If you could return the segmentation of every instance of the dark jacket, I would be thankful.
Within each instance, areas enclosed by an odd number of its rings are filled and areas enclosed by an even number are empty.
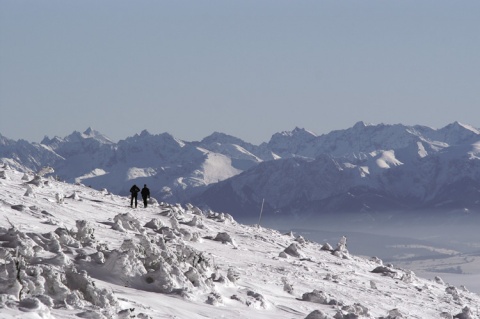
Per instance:
[[[131,195],[135,195],[141,190],[135,185],[133,185],[130,190],[130,192],[133,194]]]
[[[141,192],[142,197],[145,198],[150,198],[150,192],[148,188],[146,187],[144,187]]]

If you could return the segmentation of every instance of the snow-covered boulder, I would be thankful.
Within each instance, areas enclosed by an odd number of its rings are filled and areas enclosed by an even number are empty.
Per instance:
[[[304,237],[299,235],[296,239],[295,237],[295,241],[299,243],[300,244],[305,244],[306,242],[305,238]]]
[[[326,251],[333,251],[333,247],[328,243],[326,243],[322,245],[321,250]]]
[[[305,319],[328,319],[330,318],[321,311],[319,310],[314,310],[305,317]]]
[[[114,217],[114,224],[112,227],[116,230],[123,231],[127,231],[142,232],[143,228],[139,220],[132,215],[133,214],[126,212],[128,213],[119,214]]]
[[[85,220],[78,220],[76,221],[77,233],[75,234],[75,238],[83,245],[92,245],[95,241],[94,231],[95,231],[91,223]]]
[[[207,298],[206,303],[215,306],[219,306],[217,305],[223,304],[223,299],[221,295],[217,293],[213,292],[209,294]]]
[[[389,310],[388,313],[387,317],[381,317],[378,319],[399,319],[408,318],[403,315],[403,314],[399,309],[395,308],[396,309]]]
[[[452,319],[454,318],[453,315],[447,312],[444,312],[440,313],[440,318],[443,319]]]
[[[308,293],[304,293],[302,296],[302,300],[316,303],[323,304],[329,304],[329,299],[327,295],[323,291],[315,290],[313,291]]]
[[[59,192],[58,191],[55,195],[56,202],[59,204],[63,204],[65,196],[61,193]]]
[[[282,258],[288,258],[288,255],[284,252],[286,251],[283,251],[279,253],[279,257]]]
[[[303,257],[303,253],[301,253],[300,248],[296,243],[291,243],[286,249],[285,247],[284,253],[293,257],[299,257],[297,258]]]
[[[207,214],[207,218],[212,219],[218,222],[229,222],[232,224],[236,223],[235,222],[234,218],[229,214],[227,213],[219,213],[211,211],[208,211]]]
[[[148,222],[144,225],[144,227],[149,228],[153,230],[159,230],[164,226],[161,220],[157,218],[154,218]]]
[[[405,271],[401,278],[402,281],[409,284],[413,283],[416,279],[415,273],[413,271],[409,270],[405,270]]]
[[[463,319],[473,319],[477,318],[474,312],[467,306],[465,306],[462,310],[462,312],[454,316],[454,318]]]
[[[66,198],[71,199],[78,201],[82,200],[81,199],[81,198],[78,192],[76,191],[74,191],[71,195],[67,196],[66,197]]]
[[[178,220],[178,219],[172,216],[170,219],[171,228],[176,231],[179,231],[180,227]]]
[[[26,189],[26,193],[25,191],[24,196],[29,197],[35,197],[35,194],[32,187],[29,185],[27,185]]]
[[[283,289],[286,292],[290,294],[293,294],[294,290],[293,285],[286,277],[282,277]]]
[[[43,184],[42,177],[38,175],[35,175],[32,180],[31,180],[25,183],[30,184],[32,184],[38,187],[42,185]]]
[[[343,306],[341,310],[346,313],[348,313],[341,318],[368,317],[370,316],[368,308],[364,306],[359,303],[354,303],[353,305]]]
[[[41,177],[45,176],[45,175],[54,173],[54,169],[52,167],[46,166],[47,167],[43,167],[37,172],[36,176],[37,175]]]
[[[392,270],[388,267],[384,266],[379,266],[377,267],[370,272],[374,273],[378,273],[381,274],[385,276],[394,277],[397,275],[397,272],[396,272]]]
[[[193,227],[204,228],[201,220],[198,215],[195,215],[190,221],[182,222],[180,223],[191,227]]]
[[[34,313],[38,315],[42,318],[52,318],[50,312],[49,308],[39,299],[34,297],[28,297],[21,300],[20,299],[19,305],[19,309],[25,313]]]
[[[441,277],[437,276],[436,277],[435,275],[434,280],[437,284],[444,285],[445,285],[445,283]]]
[[[118,305],[118,301],[112,291],[105,289],[101,289],[96,287],[93,281],[89,276],[86,271],[82,271],[78,272],[75,268],[67,268],[65,275],[67,286],[72,290],[77,290],[82,293],[82,297],[87,301],[101,308],[105,308],[107,309],[111,308],[115,309]]]
[[[460,299],[460,295],[456,287],[450,286],[448,286],[445,290],[446,293],[450,295],[451,295],[454,300],[459,301]]]
[[[22,204],[18,204],[20,205],[12,205],[11,208],[20,212],[22,212],[26,210],[27,208],[28,207]]]
[[[224,232],[219,232],[214,239],[215,241],[219,241],[225,244],[226,243],[228,243],[236,247],[235,241],[233,239],[228,233]]]

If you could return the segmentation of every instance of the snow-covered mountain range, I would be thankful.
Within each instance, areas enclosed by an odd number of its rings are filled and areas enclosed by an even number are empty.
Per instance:
[[[198,142],[188,142],[177,139],[167,133],[152,135],[146,131],[115,143],[99,132],[89,129],[83,133],[75,132],[64,138],[44,138],[40,144],[11,140],[0,135],[0,160],[21,171],[34,171],[44,166],[53,166],[59,179],[71,182],[79,182],[97,189],[106,188],[117,194],[126,195],[132,184],[148,184],[157,200],[171,202],[191,202],[199,206],[206,205],[216,211],[228,211],[238,218],[257,216],[263,201],[265,215],[280,214],[303,216],[314,216],[336,212],[432,211],[458,211],[471,212],[480,210],[480,132],[476,128],[456,122],[437,130],[425,126],[389,125],[374,125],[358,122],[353,127],[318,136],[304,129],[296,128],[291,131],[274,134],[268,143],[253,145],[235,137],[220,133],[215,133]]]
[[[338,319],[366,318],[375,319],[454,319],[479,319],[480,296],[469,291],[469,284],[478,284],[478,279],[464,284],[454,285],[438,276],[423,278],[410,269],[387,263],[376,257],[363,257],[356,255],[350,238],[340,237],[330,242],[313,242],[295,233],[278,231],[254,225],[240,224],[228,214],[204,211],[195,206],[159,203],[152,198],[147,207],[129,208],[129,198],[116,195],[105,189],[97,190],[78,184],[60,182],[45,170],[39,175],[21,173],[7,165],[0,165],[0,319],[22,318],[41,319],[65,318],[114,319],[138,318],[143,319],[170,318],[186,319],[219,318]],[[478,267],[480,260],[477,255],[459,256],[467,267]],[[94,149],[108,148],[111,143],[106,140],[102,143],[83,144]],[[164,135],[172,144],[179,143]]]
[[[152,135],[146,131],[115,143],[100,133],[90,128],[83,133],[75,132],[64,138],[44,138],[41,143],[29,143],[23,140],[14,141],[0,135],[0,160],[5,163],[21,171],[35,171],[44,166],[53,167],[58,178],[70,182],[78,182],[98,189],[107,188],[113,192],[125,195],[133,183],[150,185],[154,194],[159,200],[180,201],[186,199],[192,193],[197,193],[203,187],[236,175],[262,161],[244,148],[259,148],[224,134],[215,133],[200,142],[186,142],[175,138],[167,133]]]
[[[270,150],[282,159],[264,162],[241,174],[212,186],[197,198],[196,203],[205,203],[219,211],[232,211],[235,215],[252,213],[257,216],[261,201],[265,199],[265,211],[283,214],[313,214],[339,212],[366,212],[426,210],[445,211],[460,210],[477,211],[480,207],[480,131],[457,122],[438,130],[421,126],[387,125],[370,125],[360,122],[351,128],[319,136],[297,129],[293,131],[274,135],[268,145]]]

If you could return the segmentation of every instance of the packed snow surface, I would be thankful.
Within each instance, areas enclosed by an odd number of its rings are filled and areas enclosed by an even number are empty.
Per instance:
[[[360,257],[348,251],[348,238],[342,237],[331,243],[314,243],[292,233],[285,234],[256,225],[240,225],[228,214],[205,211],[190,205],[182,206],[159,203],[152,199],[147,207],[131,208],[129,198],[113,195],[106,189],[99,191],[84,186],[59,182],[49,177],[28,175],[3,166],[0,181],[0,318],[255,318],[336,318],[433,318],[479,318],[480,297],[463,286],[453,287],[439,277],[429,280],[418,277],[412,271],[383,263],[381,259]]]

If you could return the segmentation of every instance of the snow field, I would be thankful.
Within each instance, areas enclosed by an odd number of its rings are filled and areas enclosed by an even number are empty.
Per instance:
[[[420,278],[411,271],[382,263],[379,259],[360,258],[348,251],[346,238],[339,238],[338,243],[313,243],[291,233],[285,234],[255,225],[240,225],[227,213],[204,212],[190,205],[185,207],[152,201],[148,208],[129,209],[129,199],[111,194],[106,190],[98,191],[84,186],[62,183],[43,176],[35,186],[27,183],[35,178],[4,167],[4,177],[0,181],[0,318],[256,318],[423,318],[478,318],[479,295],[448,285],[441,280],[431,281]]]

